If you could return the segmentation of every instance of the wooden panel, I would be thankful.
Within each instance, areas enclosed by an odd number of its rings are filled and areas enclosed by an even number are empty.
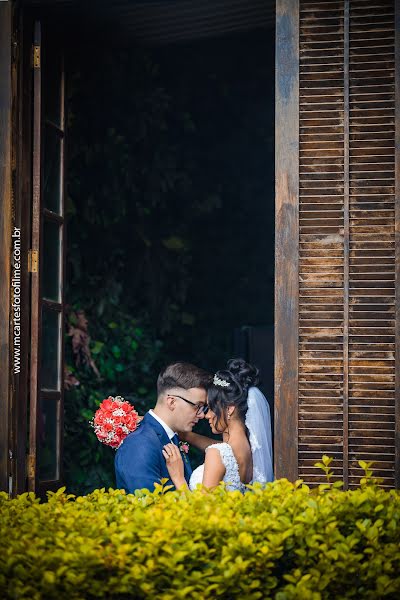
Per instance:
[[[350,50],[349,57],[349,135],[350,220],[349,297],[349,479],[350,485],[356,484],[362,474],[356,460],[374,460],[375,473],[382,477],[385,485],[393,487],[395,483],[395,468],[394,453],[396,379],[395,374],[395,189],[395,104],[394,1],[386,0],[377,3],[373,0],[351,0],[349,27]],[[383,454],[376,452],[376,445],[386,448]],[[375,404],[378,398],[385,403]]]
[[[294,481],[297,477],[297,406],[298,372],[297,360],[298,352],[298,194],[299,187],[298,172],[298,141],[299,135],[298,110],[298,0],[279,0],[277,4],[276,57],[276,212],[275,317],[275,476],[288,478]]]
[[[396,400],[395,413],[396,422],[395,431],[395,468],[396,488],[400,489],[400,400],[399,396],[400,376],[400,0],[395,0],[395,62],[396,66],[395,73],[395,121],[396,125],[395,130],[395,184],[396,188],[395,207],[395,237],[396,259],[396,301],[394,314],[396,319],[396,323],[395,328],[396,332],[395,355],[397,357],[396,366],[396,392],[395,396]]]
[[[10,331],[10,299],[11,225],[11,97],[11,3],[1,2],[0,8],[0,152],[0,292],[0,390],[0,489],[8,492],[8,472],[9,450],[8,444],[9,428],[9,390],[10,386],[9,375]]]
[[[12,406],[12,427],[11,446],[13,454],[12,472],[13,482],[13,496],[26,491],[26,459],[27,453],[26,442],[28,434],[29,362],[30,330],[29,326],[30,308],[30,275],[26,267],[28,259],[30,222],[31,202],[30,188],[31,184],[31,148],[30,144],[31,126],[31,53],[32,39],[30,23],[22,11],[17,11],[15,18],[14,32],[16,44],[14,46],[15,75],[17,83],[13,130],[13,145],[16,157],[15,170],[13,174],[14,198],[14,225],[22,230],[21,249],[21,262],[25,267],[21,271],[21,361],[19,374],[14,374]]]
[[[299,316],[299,418],[298,443],[299,476],[309,483],[318,483],[324,478],[313,465],[324,453],[334,456],[333,466],[335,478],[341,478],[343,473],[343,444],[344,362],[345,258],[344,235],[345,175],[344,122],[345,104],[344,81],[344,1],[318,3],[303,0],[300,4],[300,94],[299,111],[300,133],[299,157],[300,179],[300,202],[299,221],[300,225]]]
[[[38,272],[31,273],[31,343],[30,366],[30,403],[29,410],[30,414],[29,435],[28,489],[30,491],[36,491],[37,463],[37,449],[38,441],[37,437],[38,423],[38,370],[40,363],[39,347],[40,317],[39,303],[40,293],[40,266]],[[40,248],[40,217],[41,195],[41,71],[40,62],[33,67],[33,138],[32,147],[33,151],[32,166],[32,250],[39,252]],[[34,31],[34,46],[39,49],[39,57],[41,48],[41,30],[40,23],[36,21]]]
[[[322,3],[302,0],[300,4],[299,149],[299,322],[298,452],[299,475],[311,484],[323,480],[312,464],[324,453],[334,456],[333,466],[335,477],[344,479],[345,487],[356,485],[361,474],[356,460],[374,460],[376,473],[389,488],[395,486],[395,455],[399,465],[399,411],[396,386],[396,351],[399,310],[396,300],[396,268],[399,274],[398,225],[396,218],[396,168],[399,181],[399,159],[395,155],[395,17],[393,0],[328,0]]]
[[[64,65],[57,42],[46,33],[43,41],[40,22],[34,22],[34,39],[35,57],[33,71],[33,127],[32,248],[39,252],[39,270],[31,275],[31,334],[29,455],[28,470],[28,488],[44,497],[46,491],[58,489],[62,483],[63,391],[63,349],[65,242],[64,199],[64,164],[65,112],[64,108],[65,88]],[[50,162],[58,180],[56,185],[50,187],[46,178]],[[49,138],[57,142],[55,150],[51,149]],[[59,94],[50,95],[56,85]],[[47,84],[53,79],[53,89]],[[52,460],[44,460],[47,454]]]

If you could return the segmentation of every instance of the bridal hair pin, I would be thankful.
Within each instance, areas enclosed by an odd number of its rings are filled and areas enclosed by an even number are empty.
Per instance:
[[[230,386],[230,383],[220,378],[216,375],[214,375],[213,382],[213,383],[215,386],[228,387]]]

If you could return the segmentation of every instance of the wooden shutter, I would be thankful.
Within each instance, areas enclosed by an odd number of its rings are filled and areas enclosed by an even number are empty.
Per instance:
[[[399,474],[398,430],[399,426],[398,381],[396,374],[396,350],[399,304],[396,294],[396,271],[400,270],[395,238],[398,209],[396,205],[396,111],[395,0],[354,0],[316,1],[304,0],[294,3],[282,0],[277,7],[277,145],[277,227],[283,227],[285,215],[291,220],[291,235],[298,236],[298,255],[293,257],[296,247],[277,231],[277,308],[276,397],[277,475],[300,477],[309,483],[319,483],[323,478],[313,464],[324,454],[332,455],[335,478],[344,480],[346,487],[357,483],[362,473],[357,464],[358,459],[375,461],[375,474],[382,477],[384,485],[393,487]],[[290,176],[292,189],[296,181],[281,158],[287,149],[298,178],[298,186],[289,197],[282,184],[283,176]],[[279,35],[289,36],[299,46],[288,56],[280,46]],[[293,326],[285,340],[281,318],[291,321]],[[282,310],[283,290],[292,294],[291,303]],[[279,129],[284,126],[290,129],[290,139],[282,139]],[[290,373],[289,390],[282,394],[285,373]],[[292,83],[290,90],[281,87],[289,73]],[[295,456],[292,441],[284,441],[289,429],[289,440],[296,439]],[[290,465],[284,462],[291,444]],[[291,283],[282,280],[287,272]],[[294,146],[298,154],[294,163]]]

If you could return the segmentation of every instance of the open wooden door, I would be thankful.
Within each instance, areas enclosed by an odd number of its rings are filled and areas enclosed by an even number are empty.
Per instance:
[[[63,59],[60,53],[45,39],[43,44],[40,23],[36,22],[33,49],[33,192],[32,215],[32,248],[30,252],[31,290],[31,348],[30,371],[30,430],[28,472],[28,488],[42,495],[47,490],[57,489],[62,483],[63,386],[64,256],[65,238],[64,205],[64,185],[63,181],[65,132],[64,101],[65,91]]]
[[[10,475],[10,461],[12,452],[9,443],[10,419],[10,388],[9,375],[12,340],[10,329],[10,292],[12,256],[11,252],[12,192],[12,59],[12,10],[11,3],[1,2],[0,7],[0,364],[1,368],[0,379],[0,490],[12,492],[12,481]]]
[[[275,449],[277,477],[301,478],[309,484],[324,480],[314,463],[324,454],[332,456],[335,479],[343,479],[346,488],[356,484],[362,472],[357,463],[360,459],[375,462],[374,471],[387,487],[400,486],[400,359],[399,355],[400,307],[400,168],[399,164],[400,140],[400,0],[277,0],[276,165],[276,335]]]

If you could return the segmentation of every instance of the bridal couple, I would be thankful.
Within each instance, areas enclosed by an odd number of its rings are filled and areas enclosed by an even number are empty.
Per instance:
[[[222,481],[226,483],[228,490],[238,490],[244,493],[246,484],[257,482],[265,483],[273,480],[271,429],[270,411],[267,400],[258,388],[258,370],[241,359],[228,360],[226,370],[220,370],[212,377],[202,369],[186,363],[170,364],[157,378],[157,405],[145,415],[138,428],[126,437],[116,454],[115,463],[117,488],[124,488],[129,494],[138,489],[146,488],[152,491],[161,478],[170,479],[176,489],[195,489],[198,483],[208,488],[214,488]],[[192,471],[188,456],[182,449],[182,442],[187,442],[205,452],[204,463]],[[212,433],[222,435],[222,441],[218,442],[214,439],[193,432],[192,428],[204,417],[208,421]]]

